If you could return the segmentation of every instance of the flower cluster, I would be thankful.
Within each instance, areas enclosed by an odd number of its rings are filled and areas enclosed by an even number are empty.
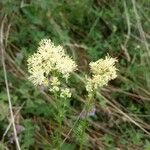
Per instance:
[[[50,91],[53,92],[58,92],[60,89],[59,85],[60,87],[60,82],[57,77],[52,77],[50,81],[50,86],[51,84]]]
[[[38,51],[28,58],[28,68],[30,75],[29,80],[33,82],[35,86],[36,85],[40,85],[42,84],[46,85],[48,82],[48,76],[52,74],[50,73],[56,72],[62,74],[62,77],[67,79],[69,77],[70,73],[76,70],[77,70],[77,66],[75,62],[67,55],[66,54],[64,49],[60,46],[55,46],[50,39],[43,39],[39,44]]]
[[[115,66],[115,62],[116,62],[118,61],[114,58],[110,58],[109,56],[106,56],[105,59],[99,59],[99,60],[95,62],[91,62],[90,64],[90,68],[92,73],[92,78],[88,78],[87,81],[87,83],[86,88],[88,92],[92,92],[96,90],[100,87],[102,87],[106,85],[107,85],[107,83],[111,80],[116,78],[117,76],[117,70]]]
[[[66,88],[62,89],[61,88],[61,92],[60,97],[63,98],[70,98],[71,97],[71,93],[70,89]]]

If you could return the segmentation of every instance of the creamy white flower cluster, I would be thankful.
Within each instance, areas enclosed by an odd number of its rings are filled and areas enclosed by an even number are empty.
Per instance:
[[[112,58],[108,56],[106,56],[105,59],[99,59],[99,60],[95,62],[92,62],[88,65],[90,65],[91,73],[92,73],[92,77],[87,79],[87,83],[86,88],[89,93],[94,91],[101,87],[102,87],[108,84],[109,81],[115,79],[117,76],[117,70],[115,66],[115,63],[118,61],[114,58]]]
[[[77,70],[77,66],[75,62],[65,53],[65,51],[62,46],[55,46],[50,39],[43,39],[39,44],[38,51],[28,58],[28,68],[30,75],[29,80],[35,85],[39,85],[44,84],[44,85],[48,84],[48,76],[51,75],[52,72],[57,72],[62,74],[62,77],[67,79],[69,77],[70,73],[76,70]]]
[[[61,87],[61,84],[57,77],[52,77],[50,81],[50,87],[49,91],[53,93],[58,93],[59,94],[61,98],[70,98],[71,96],[71,92],[69,88],[65,88]]]
[[[50,86],[51,84],[50,91],[53,92],[58,92],[60,89],[60,82],[57,77],[52,77],[50,81]]]

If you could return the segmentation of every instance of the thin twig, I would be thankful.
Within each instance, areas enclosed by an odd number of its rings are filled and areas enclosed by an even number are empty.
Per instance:
[[[130,25],[131,27],[130,18],[128,13],[127,4],[126,6],[126,1],[124,1],[124,6],[126,18],[128,30],[127,33],[127,38],[126,38],[124,46],[126,47],[127,44],[130,38],[131,33],[131,29]]]
[[[4,75],[5,83],[7,92],[7,96],[8,100],[10,113],[11,119],[10,123],[11,121],[12,123],[14,135],[16,146],[18,150],[21,150],[17,135],[17,133],[15,123],[13,112],[12,107],[11,99],[9,89],[7,75],[5,63],[4,51],[5,47],[4,49],[3,39],[4,23],[4,22],[6,18],[6,14],[3,19],[1,24],[0,37],[0,46],[2,58],[2,63]]]
[[[146,130],[139,124],[135,121],[128,115],[122,111],[122,110],[117,107],[111,102],[106,98],[99,93],[96,94],[106,100],[106,102],[112,106],[114,108],[127,119],[138,127],[142,130],[149,135],[150,135],[150,133]]]
[[[9,130],[12,124],[12,119],[8,126],[3,135],[3,139],[2,137],[3,140]],[[14,120],[22,108],[25,103],[25,101],[22,105],[17,111],[14,116]]]
[[[126,2],[124,0],[124,6],[125,12],[127,23],[128,30],[126,39],[124,43],[124,45],[121,45],[122,49],[123,51],[124,49],[124,52],[127,58],[128,62],[132,61],[131,60],[131,58],[128,52],[127,48],[127,44],[130,38],[131,33],[131,29],[130,24],[131,26],[130,19],[127,8]]]
[[[150,53],[148,43],[146,38],[145,33],[142,26],[140,19],[140,18],[137,11],[136,4],[135,0],[132,0],[133,8],[134,14],[135,12],[135,16],[137,23],[137,27],[139,31],[142,41],[143,39],[143,43],[145,47],[145,48],[147,51],[148,58],[149,57],[150,57]],[[149,58],[145,59],[147,60],[147,63],[150,67]]]

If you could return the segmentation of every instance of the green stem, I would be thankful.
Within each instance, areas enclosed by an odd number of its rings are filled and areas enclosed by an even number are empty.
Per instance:
[[[63,116],[59,116],[60,117],[59,120],[59,131],[58,129],[59,133],[59,138],[61,142],[61,138],[62,126],[63,118],[64,116],[65,114],[60,113],[62,114],[60,115],[64,115]],[[65,100],[67,99],[64,99],[58,102],[61,102],[58,104],[59,106],[60,111],[64,112],[65,108],[65,106],[63,105],[61,105],[61,103],[65,103]],[[61,145],[60,143],[59,148],[61,150]]]
[[[59,124],[59,130],[58,128],[59,136],[59,141],[60,139],[59,143],[60,141],[58,148],[59,146],[59,150],[61,150],[61,143],[60,145],[61,141],[61,133],[62,125],[62,121],[60,121]]]
[[[85,105],[85,116],[84,120],[83,120],[86,125],[86,121],[88,124],[88,112],[90,111],[92,103],[92,98],[95,96],[91,95],[92,96],[88,97],[87,103]],[[87,128],[88,127],[84,125],[83,132],[84,135],[85,133]],[[82,138],[82,143],[80,143],[80,150],[82,150],[83,146],[83,140]],[[83,137],[84,139],[84,136]]]
[[[55,102],[56,105],[57,120],[58,118],[57,122],[58,120],[58,124],[57,135],[56,133],[57,139],[60,141],[58,143],[60,142],[61,136],[62,122],[62,117],[59,113],[59,112],[57,114],[57,111],[59,111],[63,110],[62,109],[60,106],[60,101],[59,101],[57,93],[55,91],[54,96],[56,104]],[[61,149],[60,145],[59,143],[58,147],[59,150]],[[60,109],[61,109],[61,110],[60,110]]]
[[[83,144],[80,144],[80,149],[78,150],[82,150]]]

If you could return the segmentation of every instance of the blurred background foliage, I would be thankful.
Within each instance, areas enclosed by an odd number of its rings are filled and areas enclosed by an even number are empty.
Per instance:
[[[45,150],[51,148],[51,142],[50,138],[56,126],[52,110],[52,99],[47,93],[40,89],[33,86],[27,79],[28,74],[26,58],[35,52],[39,41],[43,38],[50,38],[54,43],[63,45],[68,52],[79,65],[79,69],[78,73],[83,74],[89,72],[88,63],[103,57],[108,53],[113,57],[117,57],[118,61],[118,78],[110,83],[107,87],[100,91],[103,97],[100,97],[96,107],[96,115],[91,119],[91,123],[88,132],[89,142],[83,149],[104,149],[108,150],[119,149],[123,149],[150,150],[150,48],[149,44],[150,38],[150,0],[121,0],[119,1],[113,0],[38,0],[0,0],[0,22],[5,17],[4,27],[5,55],[9,85],[14,111],[20,110],[17,116],[17,123],[22,125],[26,129],[19,135],[21,148],[25,150],[30,149],[41,149]],[[8,103],[2,66],[0,66],[0,149],[15,149],[15,145],[10,143],[9,139],[12,131],[10,130],[3,139],[3,135],[8,125],[9,116]],[[84,88],[80,81],[80,77],[75,73],[76,77],[72,78],[71,84],[74,88],[74,95],[71,101],[70,107],[74,114],[73,118],[77,118],[81,110],[81,106],[85,98],[85,93]],[[73,134],[70,134],[68,139],[63,143],[62,150],[71,150],[78,149],[78,142],[74,140]],[[62,137],[64,140],[73,123],[68,113],[62,133]]]

